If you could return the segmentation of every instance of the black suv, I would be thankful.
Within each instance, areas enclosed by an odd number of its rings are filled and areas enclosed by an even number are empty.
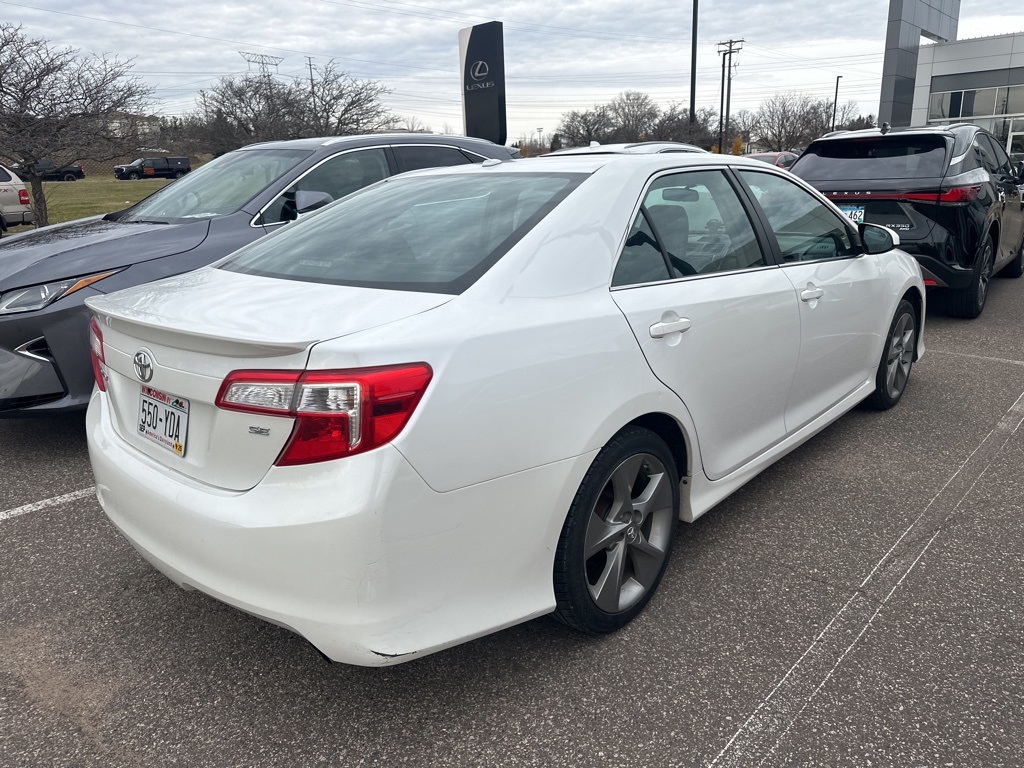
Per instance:
[[[981,314],[987,298],[989,282],[995,272],[1011,278],[1024,275],[1024,205],[1020,187],[1024,182],[1021,166],[1015,166],[994,136],[973,124],[886,130],[873,129],[832,134],[814,141],[790,170],[819,189],[853,219],[886,226],[899,234],[902,249],[918,258],[926,284],[950,290],[950,311],[958,317],[973,318]]]
[[[519,156],[519,152],[484,140],[447,136],[407,133],[306,139],[256,144],[222,155],[129,208],[110,214],[47,227],[0,240],[0,416],[50,412],[85,407],[94,384],[88,337],[89,312],[84,299],[186,272],[206,265],[320,207],[396,173],[430,167],[479,163],[489,159],[509,161]]]
[[[57,165],[52,159],[44,158],[35,163],[35,172],[45,181],[74,181],[85,178],[84,168],[80,165]],[[18,163],[11,166],[12,169],[24,178],[29,174],[22,164]]]
[[[128,164],[115,166],[114,171],[115,177],[119,179],[137,180],[143,178],[179,178],[192,171],[189,159],[185,157],[158,157],[156,158],[139,158]]]

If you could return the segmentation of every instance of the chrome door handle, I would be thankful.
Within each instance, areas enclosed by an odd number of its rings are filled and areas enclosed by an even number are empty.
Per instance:
[[[671,333],[678,332],[684,332],[691,327],[691,321],[687,318],[679,318],[678,320],[667,322],[659,322],[650,326],[650,334],[652,338],[661,338]]]
[[[809,287],[801,292],[800,296],[802,301],[808,302],[822,297],[824,293],[823,289],[814,287],[815,288]]]

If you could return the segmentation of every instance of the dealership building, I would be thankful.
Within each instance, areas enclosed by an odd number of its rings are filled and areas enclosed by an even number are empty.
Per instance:
[[[1015,160],[1024,162],[1024,33],[1017,33],[923,45],[919,48],[914,89],[911,125],[969,122],[988,129],[1002,142]]]

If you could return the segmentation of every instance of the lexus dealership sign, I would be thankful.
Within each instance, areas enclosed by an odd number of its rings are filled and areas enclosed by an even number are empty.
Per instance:
[[[504,144],[507,137],[503,42],[503,23],[495,21],[460,30],[459,43],[462,79],[462,91],[464,130],[467,136],[487,139],[499,144]]]

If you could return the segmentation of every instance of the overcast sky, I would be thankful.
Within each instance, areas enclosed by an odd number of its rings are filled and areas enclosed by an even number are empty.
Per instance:
[[[626,88],[648,92],[661,106],[689,100],[691,4],[683,0],[515,0],[501,4],[457,0],[283,0],[279,2],[167,0],[0,0],[0,20],[23,24],[26,34],[87,51],[135,58],[135,73],[154,87],[154,113],[180,115],[194,108],[196,91],[212,86],[222,76],[243,74],[248,66],[238,51],[282,57],[278,70],[282,77],[308,77],[307,55],[317,64],[333,58],[355,77],[378,79],[393,91],[386,100],[395,112],[416,117],[432,130],[462,129],[457,30],[490,20],[504,21],[509,139],[553,133],[563,112],[604,103]],[[862,112],[877,114],[888,0],[757,2],[738,0],[704,0],[699,13],[697,105],[718,107],[721,70],[717,42],[745,38],[733,84],[733,110],[755,107],[775,91],[797,90],[830,99],[840,74],[840,101],[857,100]],[[1024,4],[1019,0],[962,0],[959,39],[1024,31]]]

